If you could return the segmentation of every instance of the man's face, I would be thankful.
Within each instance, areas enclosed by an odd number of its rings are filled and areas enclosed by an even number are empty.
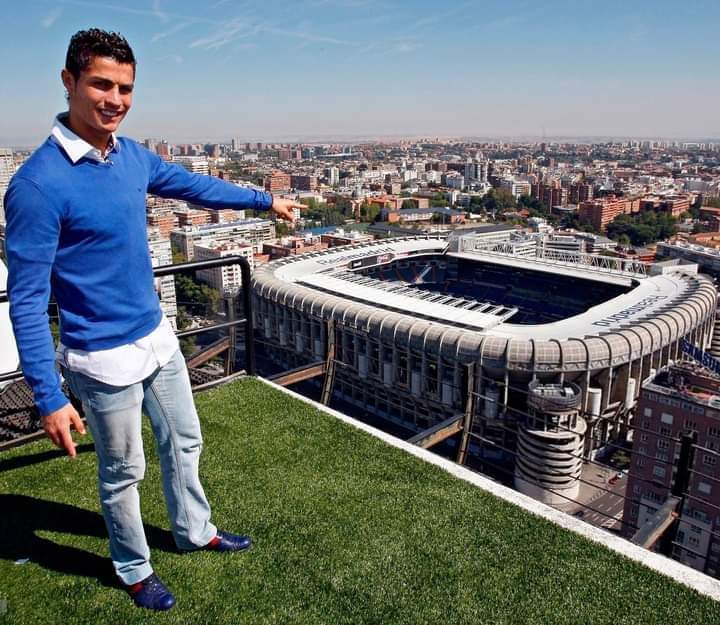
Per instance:
[[[105,57],[94,57],[89,66],[77,79],[67,70],[62,70],[62,79],[68,94],[71,130],[95,147],[102,150],[106,148],[111,133],[115,132],[131,106],[135,71],[133,65],[125,63],[119,63],[113,59]]]

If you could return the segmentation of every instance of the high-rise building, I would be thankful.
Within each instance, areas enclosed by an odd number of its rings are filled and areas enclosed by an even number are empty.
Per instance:
[[[510,192],[516,199],[523,195],[530,195],[531,191],[531,184],[526,181],[521,181],[513,179],[503,179],[500,183],[500,187]]]
[[[194,256],[196,260],[208,260],[230,256],[242,256],[248,259],[251,271],[254,267],[254,248],[251,244],[240,241],[233,241],[219,242],[210,239],[194,245]],[[236,294],[242,285],[241,270],[239,265],[228,265],[228,266],[205,269],[197,271],[197,279],[217,289],[222,294]]]
[[[720,457],[720,378],[700,366],[684,361],[660,370],[652,379],[643,385],[638,402],[635,421],[639,426],[634,435],[632,463],[629,472],[623,518],[627,533],[633,532],[635,527],[640,527],[660,508],[670,495],[672,486],[679,469],[680,438],[684,433],[695,432],[696,438],[688,488],[680,514],[672,554],[674,558],[713,577],[720,577],[720,540],[717,530],[720,525],[720,485],[717,480]]]
[[[161,238],[165,239],[169,239],[170,232],[180,224],[177,216],[174,211],[188,210],[187,204],[181,201],[152,195],[146,196],[146,214],[147,224],[149,228],[153,227],[158,228]]]
[[[184,167],[190,172],[203,175],[209,175],[209,164],[205,156],[180,156],[179,157],[175,157],[174,162]]]
[[[339,182],[339,169],[336,167],[330,167],[325,170],[325,175],[329,186],[336,186]]]
[[[579,208],[579,216],[581,220],[588,221],[598,231],[604,231],[607,225],[614,220],[617,216],[630,212],[629,201],[623,198],[615,197],[606,197],[580,203]]]
[[[13,155],[12,150],[8,148],[0,148],[0,223],[5,224],[5,218],[3,204],[4,197],[11,179],[15,171]]]
[[[291,175],[291,184],[292,188],[302,191],[313,191],[317,189],[317,179],[315,176],[307,175]]]
[[[275,171],[265,177],[264,184],[265,189],[271,193],[290,190],[291,186],[291,178],[290,174],[280,171]]]
[[[658,212],[664,212],[669,214],[675,218],[690,210],[690,197],[687,195],[668,195],[664,196],[649,196],[640,200],[640,211],[650,210]]]
[[[160,304],[163,311],[174,329],[177,329],[177,304],[174,275],[171,275],[155,278],[155,286],[160,300]],[[162,237],[158,228],[153,227],[149,227],[147,231],[148,242],[151,258],[152,266],[155,267],[172,264],[172,254],[171,245],[169,239]]]
[[[187,261],[194,260],[194,244],[204,245],[208,242],[213,241],[219,243],[230,241],[244,241],[260,248],[263,242],[276,239],[275,228],[275,222],[269,219],[246,219],[223,224],[210,224],[199,226],[190,226],[182,227],[172,231],[170,237],[173,247],[181,252]]]
[[[212,223],[211,222],[211,218],[210,211],[205,209],[191,209],[187,208],[185,209],[175,210],[174,212],[178,219],[178,224],[180,227],[193,226],[200,226]]]
[[[172,153],[171,146],[167,142],[163,141],[156,145],[155,150],[157,154],[165,159],[169,159]]]

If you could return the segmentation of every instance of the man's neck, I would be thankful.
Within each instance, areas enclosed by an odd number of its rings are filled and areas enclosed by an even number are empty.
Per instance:
[[[92,146],[100,151],[104,156],[112,144],[112,133],[104,133],[100,134],[93,132],[89,129],[81,124],[77,120],[73,121],[72,110],[62,121],[72,132]]]

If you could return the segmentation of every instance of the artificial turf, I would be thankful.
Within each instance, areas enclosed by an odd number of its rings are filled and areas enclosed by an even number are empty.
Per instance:
[[[176,553],[169,533],[150,431],[145,429],[149,470],[140,490],[155,570],[176,594],[178,605],[168,613],[151,613],[135,608],[125,594],[113,585],[104,528],[96,496],[94,456],[90,442],[85,440],[75,461],[61,456],[46,440],[0,454],[0,612],[0,623],[202,623],[253,624],[434,623],[603,624],[720,624],[720,605],[598,545],[533,516],[251,378],[197,396],[205,440],[201,471],[216,523],[224,529],[250,533],[257,544],[245,554]]]

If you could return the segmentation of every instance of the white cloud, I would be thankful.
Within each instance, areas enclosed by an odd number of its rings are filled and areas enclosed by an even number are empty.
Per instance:
[[[43,28],[47,29],[51,27],[58,19],[62,15],[63,11],[63,7],[57,7],[49,13],[41,20],[41,24]]]

